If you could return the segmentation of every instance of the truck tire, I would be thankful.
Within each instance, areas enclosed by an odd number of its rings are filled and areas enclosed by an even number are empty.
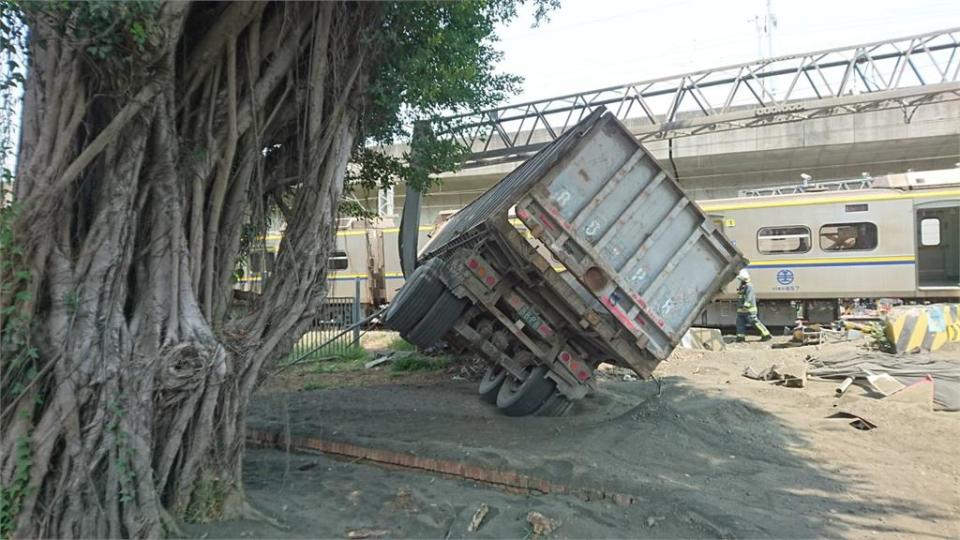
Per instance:
[[[497,396],[497,407],[508,416],[525,416],[534,413],[552,393],[555,387],[554,381],[545,377],[548,371],[545,366],[536,366],[531,369],[523,381],[518,381],[514,376],[507,376],[504,381]]]
[[[506,370],[498,364],[489,366],[479,384],[479,393],[482,401],[492,404],[496,404],[498,393],[507,375]]]
[[[409,332],[421,320],[445,288],[436,276],[440,263],[439,259],[431,259],[414,271],[391,303],[385,316],[384,323],[387,327],[401,333]]]
[[[467,306],[467,301],[456,296],[444,289],[418,323],[406,334],[401,334],[406,340],[422,348],[429,347],[443,337],[454,325]]]
[[[537,416],[545,416],[556,417],[565,415],[572,406],[573,402],[571,401],[558,391],[555,390],[534,413]]]

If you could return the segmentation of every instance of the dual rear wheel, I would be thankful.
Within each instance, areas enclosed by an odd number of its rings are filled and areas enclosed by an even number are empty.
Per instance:
[[[532,415],[545,416],[561,416],[568,413],[573,403],[559,392],[554,381],[547,377],[548,369],[544,366],[528,366],[522,381],[498,365],[488,367],[479,386],[480,397],[484,401],[495,405],[506,415],[515,417]]]

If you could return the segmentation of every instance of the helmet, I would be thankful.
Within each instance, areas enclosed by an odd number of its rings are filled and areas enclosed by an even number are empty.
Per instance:
[[[737,277],[740,281],[748,281],[750,280],[750,276],[747,270],[745,269],[741,269],[738,274]]]

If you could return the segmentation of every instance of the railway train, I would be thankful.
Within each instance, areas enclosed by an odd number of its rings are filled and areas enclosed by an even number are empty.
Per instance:
[[[810,322],[829,322],[836,319],[844,301],[888,298],[909,301],[960,300],[960,169],[886,176],[859,182],[860,189],[849,189],[850,182],[827,182],[796,187],[789,194],[774,188],[734,198],[697,201],[700,206],[746,256],[759,301],[760,317],[769,325],[793,325],[798,316]],[[403,283],[397,248],[398,228],[389,223],[369,224],[347,219],[337,234],[336,250],[330,258],[330,297],[353,297],[359,279],[362,302],[369,309],[388,303]],[[735,284],[729,284],[701,314],[697,324],[707,326],[730,326],[735,322]],[[265,254],[239,285],[248,288],[258,282],[279,242],[279,235],[268,235]],[[424,246],[437,228],[454,212],[441,212],[437,223],[420,227],[419,246]]]

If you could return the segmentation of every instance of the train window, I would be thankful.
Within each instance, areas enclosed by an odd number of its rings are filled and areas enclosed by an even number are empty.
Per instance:
[[[820,247],[825,251],[873,250],[878,246],[878,234],[876,225],[869,222],[858,222],[856,223],[848,223],[826,224],[820,228]]]
[[[328,260],[328,271],[335,271],[348,269],[349,264],[349,260],[346,252],[342,251],[333,251]]]
[[[803,253],[809,251],[811,246],[811,230],[804,226],[782,226],[780,227],[765,227],[760,229],[757,234],[757,249],[762,254]]]
[[[936,246],[940,245],[940,220],[937,218],[928,218],[920,220],[920,230],[921,246]]]
[[[851,213],[854,212],[865,212],[869,210],[868,204],[846,204],[845,207],[845,212]]]

